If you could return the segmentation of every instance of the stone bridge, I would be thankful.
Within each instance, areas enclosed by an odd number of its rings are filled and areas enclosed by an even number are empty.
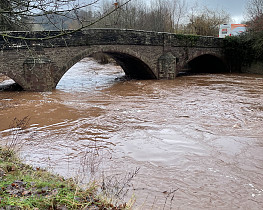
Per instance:
[[[212,37],[207,37],[154,32],[116,29],[89,29],[72,33],[69,30],[67,35],[60,36],[61,32],[57,31],[41,32],[2,32],[0,38],[0,73],[4,74],[12,79],[21,86],[24,90],[41,91],[49,91],[55,88],[58,83],[65,73],[76,63],[82,59],[93,54],[101,52],[111,56],[122,68],[128,77],[138,79],[174,79],[181,72],[190,71],[197,72],[201,70],[206,72],[215,73],[223,70],[227,70],[223,49],[223,39]]]

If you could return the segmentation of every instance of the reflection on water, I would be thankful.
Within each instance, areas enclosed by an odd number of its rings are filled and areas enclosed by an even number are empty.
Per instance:
[[[263,76],[234,74],[200,75],[181,77],[175,80],[121,81],[115,79],[123,76],[123,71],[118,67],[111,65],[100,66],[88,57],[77,64],[62,78],[55,91],[46,93],[18,92],[0,92],[0,133],[3,143],[10,138],[8,130],[9,125],[14,117],[21,118],[30,116],[30,123],[21,154],[26,161],[38,166],[46,167],[65,176],[83,175],[83,182],[90,180],[91,176],[100,177],[103,170],[104,176],[115,174],[116,178],[140,167],[139,173],[131,183],[130,192],[136,195],[138,209],[200,209],[261,209],[263,205],[263,133],[262,129],[263,119]]]

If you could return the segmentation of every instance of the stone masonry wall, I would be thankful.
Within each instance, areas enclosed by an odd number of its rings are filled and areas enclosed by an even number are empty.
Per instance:
[[[26,89],[42,89],[46,84],[39,84],[35,85],[35,83],[49,83],[47,90],[54,88],[66,71],[73,65],[85,57],[97,52],[101,52],[108,53],[122,63],[126,62],[124,68],[126,74],[132,73],[132,68],[128,68],[129,64],[137,67],[150,69],[153,78],[159,78],[159,74],[160,66],[157,60],[163,55],[172,54],[168,57],[174,57],[176,62],[174,67],[169,66],[169,75],[176,75],[179,70],[192,59],[201,55],[206,54],[214,55],[220,58],[225,58],[222,52],[223,40],[218,38],[164,33],[115,29],[91,29],[72,33],[69,31],[69,35],[60,36],[60,32],[56,31],[44,32],[8,32],[4,38],[0,36],[0,72],[8,76],[16,81],[20,85]],[[38,66],[39,70],[31,70],[36,66],[33,64],[24,64],[27,59],[38,61],[49,60],[49,65],[43,66]],[[45,71],[45,67],[53,69],[46,69],[47,73],[39,73],[39,75],[34,75],[39,71]],[[25,37],[22,39],[17,39],[12,37]],[[35,78],[33,82],[28,82],[31,78]],[[53,77],[42,79],[39,77]],[[54,38],[46,39],[47,36]],[[172,69],[174,69],[174,73],[171,73]],[[140,73],[136,71],[136,76]],[[29,74],[35,74],[30,77]],[[162,68],[162,72],[166,70]]]

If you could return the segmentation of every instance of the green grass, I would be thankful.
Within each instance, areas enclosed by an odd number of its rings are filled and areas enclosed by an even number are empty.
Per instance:
[[[90,184],[87,189],[82,189],[74,183],[72,179],[65,180],[63,177],[49,173],[48,171],[37,168],[35,169],[28,165],[24,164],[17,158],[13,152],[0,147],[0,209],[9,209],[13,207],[17,209],[59,209],[63,208],[70,209],[87,209],[92,207],[94,209],[129,209],[125,204],[121,206],[115,206],[110,203],[110,199],[106,199],[96,195],[98,195],[97,191],[98,187],[95,182]]]

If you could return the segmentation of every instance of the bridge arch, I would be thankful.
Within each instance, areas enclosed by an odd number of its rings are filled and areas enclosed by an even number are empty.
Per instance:
[[[0,91],[5,90],[22,90],[22,84],[21,84],[19,79],[17,79],[14,75],[10,75],[10,74],[4,72],[0,72]]]
[[[3,84],[1,85],[0,89],[6,89],[4,88],[10,89],[14,88],[18,90],[24,89],[22,87],[24,86],[24,82],[23,77],[22,79],[19,75],[15,75],[11,72],[0,72],[0,76],[5,77],[5,80],[10,80],[14,82],[15,83],[10,86],[10,84],[7,85]],[[0,77],[0,82],[1,82],[1,78]]]
[[[11,34],[4,39],[0,37],[0,45],[2,52],[0,55],[0,72],[8,73],[8,76],[16,81],[24,90],[39,91],[50,91],[55,88],[58,83],[63,76],[71,67],[82,59],[96,53],[105,53],[112,57],[123,69],[126,74],[132,78],[143,79],[175,79],[178,73],[187,71],[184,66],[197,73],[202,72],[221,72],[227,69],[221,59],[227,59],[223,50],[224,46],[223,39],[212,37],[198,37],[193,41],[189,42],[189,36],[165,33],[142,31],[119,29],[88,29],[69,34],[61,37],[61,31],[41,32],[10,32]],[[15,37],[27,37],[30,38],[18,43],[16,39],[12,39],[13,35]],[[56,38],[49,40],[42,39],[34,40],[37,37],[45,37],[48,35]],[[203,60],[206,65],[201,65]]]
[[[224,60],[216,55],[212,54],[201,54],[203,55],[199,55],[191,59],[190,58],[184,68],[187,69],[187,73],[191,74],[208,73],[224,73],[229,72],[228,68]]]
[[[132,79],[157,79],[157,77],[153,67],[150,61],[149,61],[144,57],[133,51],[129,49],[118,48],[117,46],[112,46],[108,47],[102,46],[103,47],[97,46],[93,46],[74,56],[68,61],[66,63],[57,73],[55,78],[54,81],[56,86],[60,80],[67,71],[75,64],[84,58],[92,55],[98,53],[103,53],[108,55],[115,60],[117,64],[121,66],[125,73],[127,77],[131,78]]]

